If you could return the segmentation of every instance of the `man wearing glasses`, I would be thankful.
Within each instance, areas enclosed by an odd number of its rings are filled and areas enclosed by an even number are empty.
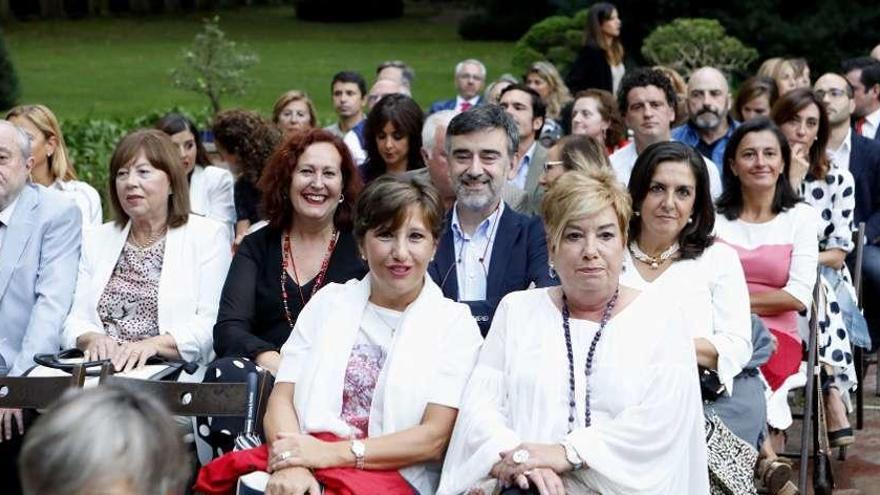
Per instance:
[[[428,115],[442,110],[453,110],[457,112],[462,112],[483,103],[481,93],[484,86],[486,75],[486,68],[480,61],[473,59],[468,59],[458,63],[455,68],[455,83],[457,91],[457,96],[451,99],[434,102],[429,109]]]

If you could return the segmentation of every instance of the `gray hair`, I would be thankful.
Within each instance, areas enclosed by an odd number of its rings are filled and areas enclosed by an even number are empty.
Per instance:
[[[445,146],[446,152],[451,153],[451,137],[469,134],[483,130],[500,129],[504,130],[508,138],[508,151],[510,158],[514,157],[519,145],[519,133],[515,122],[498,104],[479,105],[459,114],[452,119],[447,128]]]
[[[132,493],[139,495],[165,495],[171,493],[181,493],[187,481],[189,463],[178,431],[169,412],[152,397],[112,387],[68,391],[50,411],[38,421],[26,437],[19,461],[20,474],[25,495],[53,495],[91,493],[102,487],[123,483],[133,489]]]
[[[415,73],[414,69],[404,62],[400,60],[389,60],[383,62],[377,66],[376,72],[377,76],[383,69],[390,67],[401,69],[402,75],[402,84],[407,88],[411,88],[412,82],[415,78]]]
[[[455,69],[455,75],[458,76],[463,70],[465,65],[470,64],[478,66],[482,78],[485,79],[487,72],[485,65],[480,61],[476,59],[466,59],[456,64]]]
[[[438,128],[444,127],[448,127],[450,122],[458,113],[454,110],[443,110],[434,113],[428,116],[423,125],[422,132],[422,149],[426,150],[431,155],[433,155],[435,143],[435,135]]]
[[[24,129],[8,121],[0,120],[3,123],[10,126],[13,130],[15,135],[15,143],[19,149],[23,160],[24,161],[31,157],[31,147],[30,138]]]

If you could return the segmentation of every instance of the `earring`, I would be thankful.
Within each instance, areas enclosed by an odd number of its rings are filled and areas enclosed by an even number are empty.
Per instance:
[[[687,220],[688,225],[689,224],[693,223],[693,217],[689,217]]]
[[[550,278],[552,279],[556,279],[557,277],[557,273],[554,266],[553,262],[549,262],[548,265],[548,273]]]
[[[340,194],[340,196],[338,202],[341,203],[343,202],[345,198],[343,194]]]
[[[641,216],[640,215],[640,212],[636,210],[636,211],[633,212],[633,215],[637,217]]]

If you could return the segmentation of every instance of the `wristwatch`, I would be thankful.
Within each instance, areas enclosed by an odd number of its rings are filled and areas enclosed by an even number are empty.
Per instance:
[[[567,440],[563,440],[561,444],[564,448],[567,461],[571,464],[574,470],[582,469],[584,463],[583,459],[579,455],[571,443]]]
[[[352,440],[350,450],[355,457],[355,467],[358,469],[364,469],[365,460],[365,445],[362,441],[358,440]]]

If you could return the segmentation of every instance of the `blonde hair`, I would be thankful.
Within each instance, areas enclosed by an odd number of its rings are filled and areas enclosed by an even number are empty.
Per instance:
[[[614,209],[624,246],[627,242],[627,228],[632,211],[630,196],[617,179],[611,167],[591,167],[583,172],[562,174],[544,196],[542,204],[542,216],[546,227],[548,250],[551,254],[555,254],[561,242],[565,228],[572,222],[598,213],[608,207]]]
[[[302,101],[308,106],[310,117],[310,126],[314,129],[317,125],[317,113],[314,104],[306,92],[299,90],[291,90],[282,94],[276,101],[273,106],[273,115],[272,119],[273,123],[277,124],[282,111],[289,103],[296,101]]]
[[[551,63],[546,61],[539,61],[532,64],[526,74],[525,80],[531,74],[535,74],[547,83],[550,88],[550,92],[544,102],[545,102],[547,113],[547,117],[555,119],[559,118],[563,106],[572,100],[572,97],[569,90],[555,66]]]
[[[52,155],[47,157],[49,169],[54,181],[60,178],[64,182],[78,179],[73,166],[69,158],[65,142],[57,118],[49,108],[40,104],[16,106],[7,112],[5,119],[9,120],[16,117],[25,118],[38,129],[46,140],[54,136],[57,142],[55,150]]]

